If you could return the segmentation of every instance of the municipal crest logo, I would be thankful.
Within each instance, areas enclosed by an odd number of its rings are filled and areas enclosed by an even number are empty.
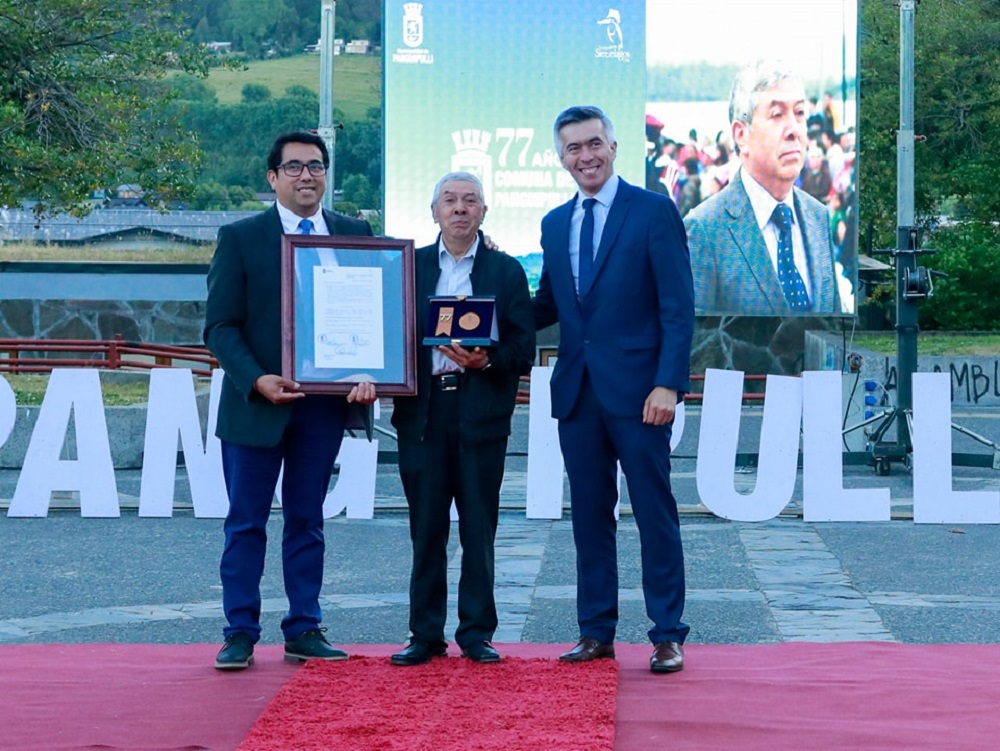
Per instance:
[[[423,43],[424,26],[424,22],[422,14],[423,3],[410,2],[403,5],[404,14],[403,23],[403,41],[406,46],[412,48],[418,47]]]
[[[489,152],[489,148],[492,138],[492,132],[478,129],[464,129],[452,132],[451,136],[454,147],[454,152],[451,159],[451,172],[468,172],[479,178],[483,186],[484,192],[484,198],[487,205],[491,205],[492,201],[493,177],[493,160]]]

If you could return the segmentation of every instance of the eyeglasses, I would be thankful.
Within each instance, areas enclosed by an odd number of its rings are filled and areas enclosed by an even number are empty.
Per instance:
[[[276,171],[282,168],[288,177],[298,177],[302,174],[304,169],[308,169],[310,175],[317,177],[326,174],[328,169],[327,165],[320,161],[316,160],[304,164],[298,161],[291,161],[277,166]]]

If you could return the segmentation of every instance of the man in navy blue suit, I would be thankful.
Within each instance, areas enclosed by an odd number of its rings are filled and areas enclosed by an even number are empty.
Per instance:
[[[618,618],[618,581],[616,540],[617,462],[622,464],[640,537],[643,587],[647,613],[654,626],[647,632],[654,648],[650,664],[652,672],[676,672],[683,668],[683,643],[690,628],[681,621],[685,599],[684,564],[676,502],[670,487],[669,441],[676,405],[689,386],[689,362],[694,320],[693,283],[685,231],[678,210],[668,197],[632,186],[613,173],[617,146],[612,121],[596,106],[574,106],[559,114],[554,125],[555,150],[580,189],[571,201],[551,211],[542,221],[543,269],[534,303],[537,329],[560,322],[558,359],[551,380],[553,418],[558,418],[560,442],[570,484],[573,531],[577,554],[577,611],[580,633],[579,644],[559,658],[570,663],[614,657],[614,640]]]

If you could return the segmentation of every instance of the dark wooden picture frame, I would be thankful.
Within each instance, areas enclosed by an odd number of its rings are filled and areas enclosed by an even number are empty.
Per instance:
[[[416,343],[413,241],[359,236],[284,235],[282,241],[282,376],[297,382],[304,393],[346,394],[360,381],[375,381],[379,396],[410,396],[416,394]],[[326,290],[319,285],[330,277],[329,320],[316,321],[317,300]],[[317,332],[317,326],[333,326],[331,330]]]

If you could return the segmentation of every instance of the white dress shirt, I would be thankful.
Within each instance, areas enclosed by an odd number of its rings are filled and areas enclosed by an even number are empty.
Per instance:
[[[616,195],[619,184],[619,176],[613,174],[595,196],[596,202],[593,207],[594,223],[593,249],[596,257],[610,208]],[[569,235],[569,253],[575,288],[579,291],[579,258],[580,236],[585,211],[583,207],[583,201],[588,197],[578,192],[571,220]]]
[[[454,296],[461,295],[470,296],[474,293],[470,277],[479,243],[478,236],[466,254],[457,260],[449,253],[442,237],[439,241],[438,248],[440,273],[435,291],[435,296]],[[436,375],[449,372],[462,371],[463,368],[440,352],[434,347],[432,351],[432,373]]]
[[[299,216],[284,206],[276,200],[275,204],[277,208],[282,225],[284,234],[302,234],[299,225],[303,218]],[[324,219],[321,207],[315,214],[308,218],[313,222],[312,234],[329,235],[329,230]]]

